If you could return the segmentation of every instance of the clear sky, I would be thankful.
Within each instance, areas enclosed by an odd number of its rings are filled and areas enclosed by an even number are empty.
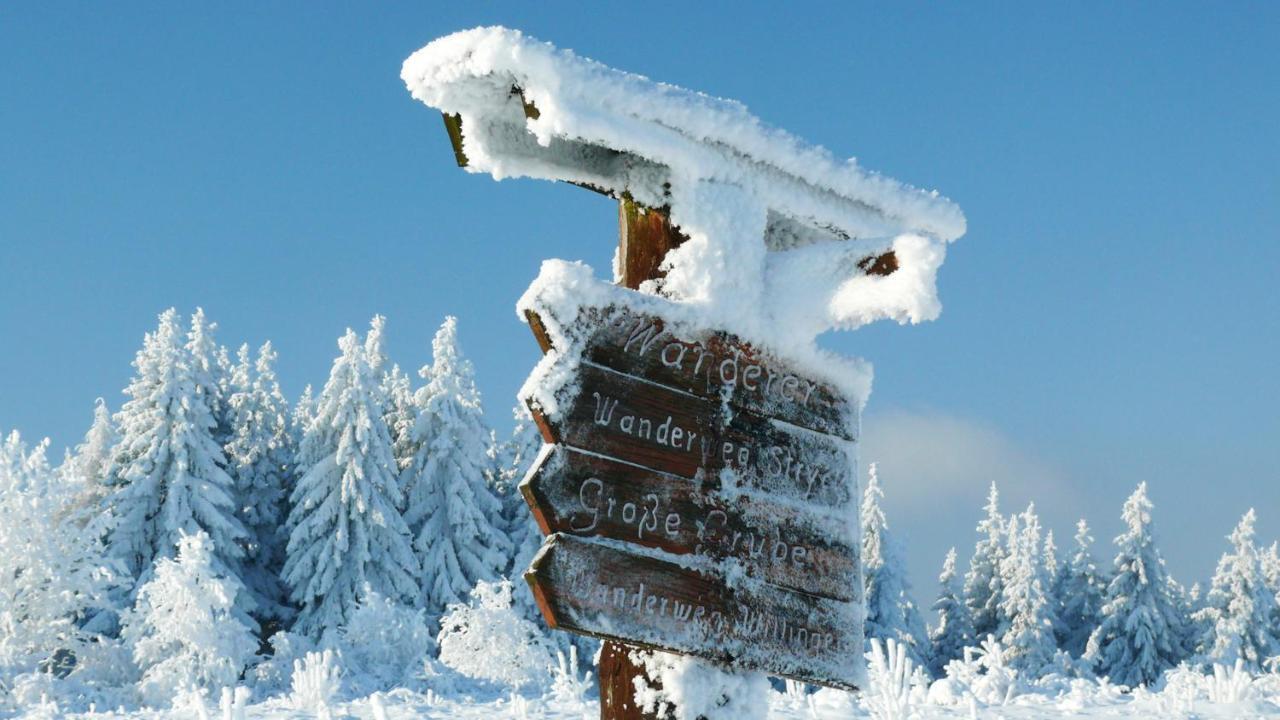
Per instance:
[[[538,354],[512,306],[545,257],[583,259],[605,274],[617,238],[613,202],[567,185],[527,180],[497,182],[456,169],[438,114],[409,98],[398,76],[403,58],[439,35],[483,24],[504,24],[619,68],[746,103],[760,118],[890,176],[943,192],[964,208],[970,225],[941,270],[942,318],[924,327],[885,325],[824,338],[824,345],[874,361],[878,379],[865,420],[864,460],[880,460],[891,526],[906,538],[920,601],[929,603],[944,550],[953,542],[967,558],[988,479],[1000,480],[1010,510],[1034,499],[1063,546],[1080,514],[1091,519],[1108,563],[1121,503],[1139,480],[1149,481],[1163,551],[1180,580],[1205,579],[1239,515],[1255,505],[1263,539],[1280,536],[1280,138],[1280,3],[867,4],[421,3],[261,3],[165,4],[7,3],[0,5],[0,425],[64,445],[79,440],[98,395],[117,409],[135,350],[161,310],[205,307],[225,344],[275,342],[286,392],[324,381],[342,329],[387,315],[393,359],[415,369],[428,359],[430,337],[445,314],[456,314],[494,423],[504,429],[515,391]]]

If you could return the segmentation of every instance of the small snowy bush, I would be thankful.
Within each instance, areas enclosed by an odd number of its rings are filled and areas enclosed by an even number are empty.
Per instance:
[[[271,656],[265,659],[254,668],[252,674],[255,686],[260,693],[270,695],[288,689],[295,663],[316,650],[315,643],[305,636],[285,631],[280,631],[271,636],[269,642],[272,648]]]
[[[376,690],[388,690],[404,683],[434,648],[435,642],[427,626],[423,612],[400,604],[366,587],[365,595],[357,607],[346,627],[341,630],[338,640],[345,666],[360,669],[359,682],[361,687],[351,688],[362,694]]]
[[[1213,673],[1208,679],[1208,694],[1210,701],[1216,704],[1243,702],[1252,698],[1251,685],[1253,681],[1253,677],[1244,666],[1244,660],[1238,657],[1233,666],[1229,667],[1221,664],[1214,664]]]
[[[912,716],[912,694],[915,665],[907,655],[905,647],[891,638],[882,645],[880,639],[872,638],[866,656],[868,663],[868,688],[862,698],[873,720],[906,720]]]
[[[512,608],[512,585],[507,579],[497,582],[480,582],[471,593],[471,604],[453,604],[442,620],[438,640],[441,662],[465,676],[497,683],[517,688],[545,683],[552,665],[550,650],[539,629]]]
[[[215,570],[210,537],[202,531],[180,539],[177,560],[162,558],[157,562],[153,578],[139,590],[135,606],[126,616],[122,635],[132,648],[133,658],[143,672],[139,690],[146,701],[155,706],[167,706],[178,691],[191,687],[212,691],[235,685],[253,657],[258,645],[253,632],[234,612],[236,598],[244,588],[234,576],[225,575]]]
[[[944,704],[957,704],[966,697],[987,705],[1003,705],[1021,691],[1022,687],[1016,670],[1007,664],[1005,649],[989,635],[979,648],[968,647],[964,649],[964,657],[946,664],[946,678],[937,682],[930,688],[929,697],[931,703]]]
[[[579,666],[577,648],[571,645],[568,658],[563,652],[557,652],[557,666],[553,668],[550,694],[560,704],[573,707],[580,707],[585,705],[587,695],[592,685],[592,674],[588,671],[579,676]]]
[[[309,652],[302,660],[295,660],[290,703],[294,709],[305,710],[321,715],[328,715],[330,703],[340,690],[341,676],[333,651],[327,649],[322,652]]]

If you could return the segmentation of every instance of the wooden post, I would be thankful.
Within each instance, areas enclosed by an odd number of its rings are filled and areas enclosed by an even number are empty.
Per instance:
[[[643,281],[662,277],[659,267],[667,252],[678,246],[686,239],[670,222],[668,211],[664,208],[650,209],[640,205],[624,194],[619,203],[620,237],[620,285],[636,290]]]
[[[643,281],[662,277],[659,267],[667,252],[687,239],[671,224],[667,210],[646,208],[625,195],[619,200],[619,241],[620,285],[636,290]],[[597,670],[600,687],[600,720],[665,720],[671,716],[643,712],[635,703],[635,680],[642,677],[649,686],[657,685],[657,680],[647,677],[643,667],[630,660],[632,648],[622,643],[604,641]]]

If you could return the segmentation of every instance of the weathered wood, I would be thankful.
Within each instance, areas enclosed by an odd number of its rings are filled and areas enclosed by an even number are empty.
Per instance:
[[[463,141],[461,116],[457,114],[445,113],[441,113],[444,123],[455,157],[458,167],[466,167],[469,162],[463,150]]]
[[[597,670],[600,687],[600,717],[604,720],[674,720],[674,709],[668,706],[664,714],[645,713],[635,702],[635,681],[642,678],[649,687],[659,689],[662,685],[657,679],[648,677],[643,667],[632,660],[631,655],[636,649],[619,642],[605,640],[600,650]]]
[[[573,338],[574,348],[556,348],[566,353],[577,352],[588,361],[643,379],[707,398],[722,399],[734,406],[820,432],[853,439],[852,418],[857,416],[857,406],[835,389],[772,354],[756,348],[733,335],[706,329],[675,327],[659,317],[619,307],[586,307],[580,309],[576,317],[559,317],[551,307],[540,313],[526,312],[528,322],[544,353],[552,349],[550,327],[560,336]]]
[[[804,503],[826,511],[845,509],[853,502],[853,443],[744,412],[729,412],[718,402],[683,393],[586,362],[580,364],[572,383],[554,391],[559,415],[549,419],[535,398],[525,398],[546,440],[699,482],[704,490],[730,490],[763,492],[787,501]]]
[[[857,266],[869,275],[888,276],[897,270],[899,266],[895,251],[890,251],[877,256],[867,257],[857,263]]]
[[[647,208],[624,196],[619,203],[621,285],[637,290],[642,282],[662,277],[664,273],[659,268],[667,253],[684,242],[686,238],[670,222],[668,209],[662,208]]]
[[[730,580],[714,567],[692,569],[676,563],[591,540],[556,533],[544,544],[525,577],[549,626],[605,639],[616,639],[651,648],[693,655],[744,669],[754,669],[789,678],[846,689],[855,689],[855,664],[849,660],[859,651],[862,639],[857,631],[859,605],[809,596],[745,578]]]
[[[661,550],[676,555],[691,555],[714,561],[730,561],[739,564],[748,576],[788,588],[838,600],[855,601],[860,583],[853,545],[858,542],[845,513],[823,514],[807,507],[776,502],[768,496],[727,494],[710,491],[686,479],[558,446],[546,445],[520,487],[544,535],[560,532],[581,537],[599,537]]]

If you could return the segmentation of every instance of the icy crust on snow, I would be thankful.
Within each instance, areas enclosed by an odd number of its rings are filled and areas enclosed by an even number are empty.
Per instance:
[[[527,177],[584,183],[618,195],[626,193],[645,206],[670,208],[671,220],[689,239],[666,257],[667,276],[651,287],[749,327],[772,328],[789,343],[806,342],[827,329],[852,329],[877,318],[914,322],[931,319],[939,312],[933,279],[947,243],[965,233],[964,215],[949,200],[862,169],[853,161],[839,163],[828,152],[761,123],[739,103],[711,97],[615,70],[499,26],[463,31],[432,42],[405,60],[401,75],[413,97],[460,118],[468,171],[490,173],[494,178]],[[887,277],[865,278],[856,263],[888,247],[897,251],[900,270]]]

